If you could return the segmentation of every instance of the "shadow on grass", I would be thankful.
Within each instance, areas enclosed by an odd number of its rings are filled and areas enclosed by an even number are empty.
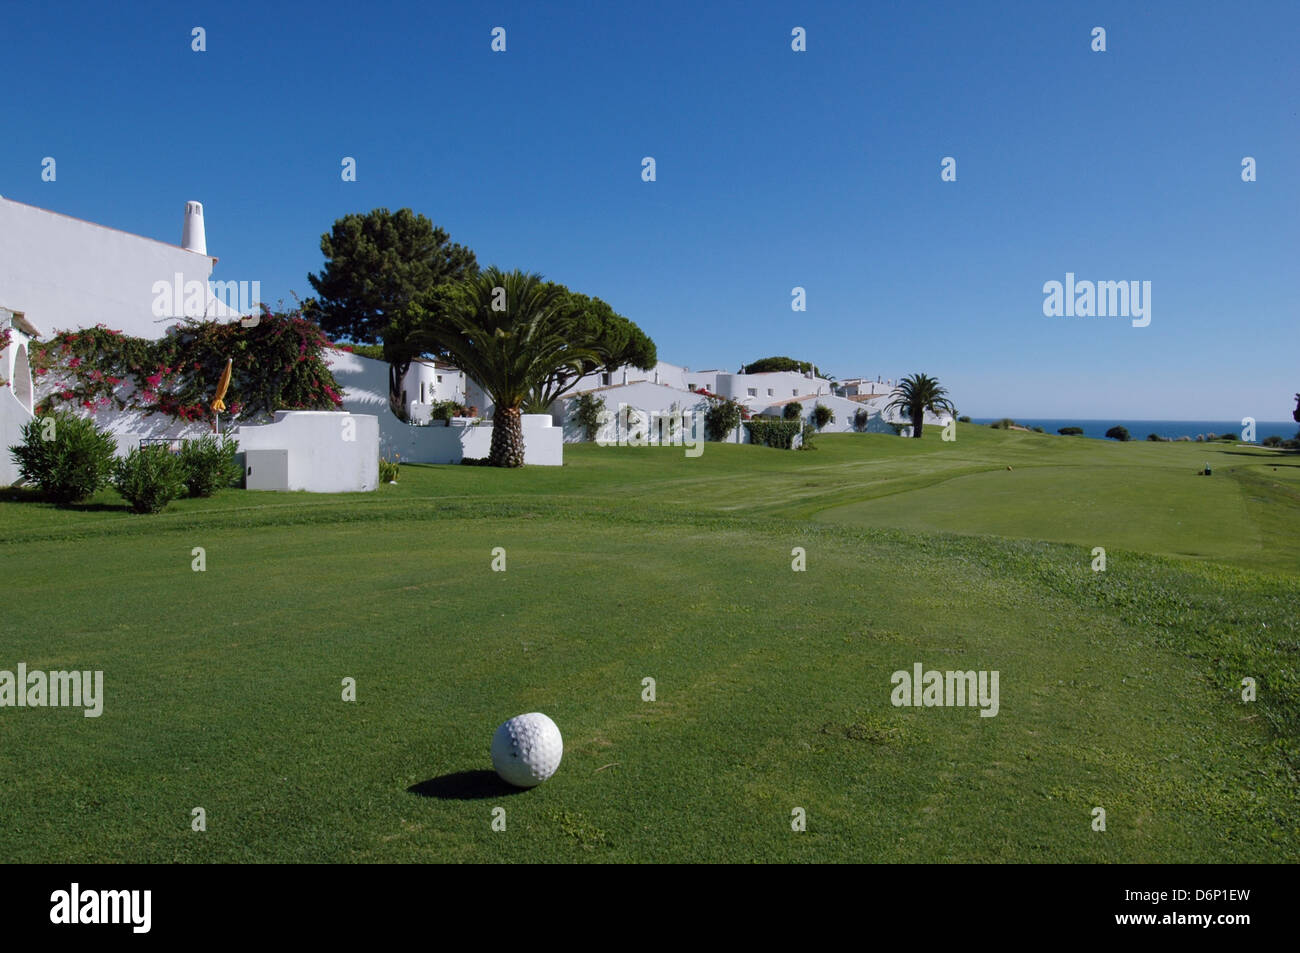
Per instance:
[[[494,771],[484,770],[454,772],[409,786],[408,792],[419,796],[450,800],[470,800],[496,798],[521,793],[526,790],[509,784],[500,778]]]
[[[9,486],[0,488],[0,502],[10,502],[34,504],[42,504],[61,510],[76,512],[130,512],[130,506],[124,503],[90,502],[66,503],[49,500],[38,488],[26,486]]]

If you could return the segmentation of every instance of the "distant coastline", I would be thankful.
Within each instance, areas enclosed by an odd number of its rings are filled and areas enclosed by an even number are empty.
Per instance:
[[[1135,440],[1144,440],[1152,433],[1170,440],[1185,436],[1193,440],[1199,435],[1234,433],[1240,436],[1242,429],[1241,420],[1213,421],[1129,420],[1121,419],[1090,420],[1020,417],[1011,417],[1019,425],[1027,428],[1040,427],[1047,433],[1055,435],[1062,427],[1080,427],[1085,438],[1104,439],[1106,431],[1116,425],[1124,426]],[[1255,443],[1273,435],[1285,439],[1295,438],[1300,430],[1300,425],[1293,421],[1256,421]],[[972,418],[972,423],[987,424],[1003,418]]]

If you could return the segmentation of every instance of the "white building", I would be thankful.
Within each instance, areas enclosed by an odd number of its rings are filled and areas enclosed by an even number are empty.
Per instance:
[[[459,463],[464,457],[481,458],[489,456],[492,424],[481,420],[455,419],[446,424],[415,425],[401,420],[392,413],[389,404],[389,364],[337,349],[324,352],[325,361],[342,388],[343,409],[353,414],[374,415],[378,422],[378,447],[382,456],[412,463]],[[550,415],[524,414],[522,418],[526,465],[560,466],[563,462],[562,430],[553,425]],[[433,384],[437,384],[437,363],[424,361],[423,378],[428,385],[427,372],[433,372]],[[428,405],[411,402],[407,408],[428,417]],[[452,376],[443,372],[442,386],[453,387]],[[470,382],[468,388],[471,400],[477,386]]]
[[[578,380],[570,392],[578,393],[600,387],[616,386],[641,382],[648,382],[688,390],[686,383],[687,368],[658,361],[655,367],[647,371],[628,365],[623,366],[612,371],[599,371],[586,375]]]
[[[874,380],[867,378],[851,378],[835,382],[833,386],[835,394],[844,397],[865,397],[885,395],[891,394],[896,385],[894,380],[878,377]]]
[[[207,255],[202,206],[197,202],[187,203],[181,225],[181,246],[133,234],[0,197],[0,305],[21,312],[47,333],[102,324],[131,336],[156,339],[181,317],[236,317],[257,307],[240,308],[225,286],[216,290],[227,298],[223,303],[208,282],[218,258]],[[245,283],[243,299],[252,298],[253,283]]]
[[[19,478],[18,468],[12,461],[8,448],[21,443],[21,429],[34,417],[35,393],[28,355],[29,342],[40,334],[23,313],[0,307],[0,344],[7,339],[7,343],[0,347],[0,389],[0,486],[8,486]]]

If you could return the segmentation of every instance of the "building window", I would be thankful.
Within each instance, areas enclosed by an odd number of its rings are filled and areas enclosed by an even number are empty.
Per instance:
[[[611,374],[607,372],[601,374],[601,386],[609,386]]]
[[[792,396],[798,396],[798,391],[799,390],[796,389],[792,390]]]
[[[748,396],[753,397],[757,397],[757,388],[748,388],[747,391]]]
[[[437,375],[437,382],[442,384],[443,380],[443,376],[441,375]]]
[[[770,398],[770,396],[774,396],[774,389],[772,388],[768,388],[767,390],[767,394]]]

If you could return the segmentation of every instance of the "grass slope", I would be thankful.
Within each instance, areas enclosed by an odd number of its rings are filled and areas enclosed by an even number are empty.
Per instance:
[[[108,700],[98,720],[67,709],[0,709],[0,857],[15,861],[691,861],[1294,861],[1300,858],[1296,557],[1300,496],[1296,457],[1235,447],[1104,443],[962,427],[955,442],[852,435],[822,437],[812,454],[710,444],[698,460],[671,449],[567,447],[565,468],[404,467],[399,485],[344,497],[226,492],[209,501],[180,501],[159,517],[133,517],[109,491],[85,507],[62,510],[26,501],[0,502],[0,568],[7,580],[0,667],[103,669]],[[529,793],[507,793],[484,776],[491,730],[506,716],[546,710],[565,732],[565,760],[556,778]],[[892,708],[890,674],[920,661],[928,668],[1000,671],[1001,713],[982,719],[975,708]],[[1242,704],[1240,679],[1259,679],[1259,701]],[[1108,548],[1107,572],[1090,571],[1093,545]],[[192,807],[207,810],[208,831],[190,831]],[[792,808],[807,810],[807,832],[790,831]],[[357,702],[340,700],[343,677],[357,679]],[[807,572],[790,571],[794,546],[807,550]],[[490,571],[494,547],[506,548],[507,571]],[[1090,829],[1095,806],[1107,810],[1107,832]],[[207,571],[191,571],[193,547],[205,548]],[[506,832],[492,831],[492,808],[506,808]],[[644,677],[656,679],[656,702],[642,701]],[[1191,476],[1208,458],[1214,477]]]

